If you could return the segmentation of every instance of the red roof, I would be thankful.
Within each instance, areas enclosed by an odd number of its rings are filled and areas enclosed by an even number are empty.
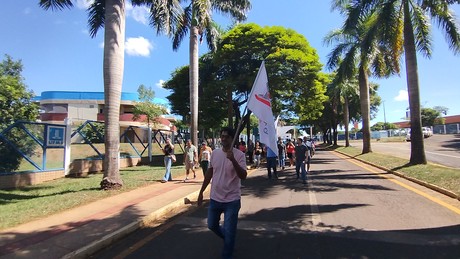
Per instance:
[[[450,116],[447,116],[443,117],[445,120],[445,124],[451,124],[460,123],[460,115],[454,115]],[[410,121],[405,121],[401,122],[398,122],[392,123],[398,126],[400,128],[409,128],[410,126]]]

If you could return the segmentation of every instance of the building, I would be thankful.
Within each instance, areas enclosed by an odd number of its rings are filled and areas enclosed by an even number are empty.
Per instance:
[[[40,121],[57,124],[62,124],[66,118],[71,119],[72,125],[76,126],[89,120],[94,121],[104,121],[104,92],[88,92],[66,91],[45,91],[39,96],[35,97],[35,101],[39,102],[40,108]],[[122,132],[130,126],[142,128],[147,128],[147,123],[146,116],[141,116],[138,120],[133,120],[133,112],[136,102],[139,101],[137,93],[130,93],[122,92],[121,97],[119,123],[120,121],[120,131]],[[153,126],[153,129],[159,130],[172,131],[176,130],[174,125],[175,117],[160,117],[157,124]],[[166,101],[155,97],[155,103],[167,105]]]
[[[35,101],[39,102],[40,106],[40,120],[43,122],[58,123],[62,123],[65,118],[70,118],[74,122],[80,121],[83,122],[88,120],[99,121],[104,121],[104,92],[88,92],[66,91],[45,91],[39,96],[35,97]],[[135,103],[139,101],[137,93],[128,93],[124,92],[121,94],[120,117],[120,125],[126,124],[133,125],[133,121],[135,125],[145,125],[144,120],[146,119],[141,117],[139,120],[133,120],[133,111]],[[165,120],[160,120],[165,126],[169,126],[170,122],[175,118],[169,118]],[[166,105],[166,101],[155,97],[155,103]]]
[[[460,115],[454,115],[450,116],[444,116],[444,124],[440,125],[434,125],[432,128],[434,134],[456,134],[460,133]],[[398,126],[400,128],[410,128],[410,121],[405,121],[401,122],[392,123]]]

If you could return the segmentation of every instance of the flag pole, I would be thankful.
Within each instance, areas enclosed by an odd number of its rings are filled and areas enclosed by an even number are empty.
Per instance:
[[[242,122],[246,112],[247,112],[248,108],[247,110],[247,104],[243,112],[240,120],[237,126],[237,128],[235,132],[236,133],[238,133],[242,124]],[[238,137],[234,138],[233,137],[232,143],[232,147],[234,147],[235,143],[235,142]]]

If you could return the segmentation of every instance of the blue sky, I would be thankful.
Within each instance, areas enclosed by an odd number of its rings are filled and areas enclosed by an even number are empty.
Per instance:
[[[21,59],[24,66],[23,76],[28,87],[38,95],[43,91],[103,91],[102,59],[103,30],[99,31],[95,38],[91,38],[88,33],[85,0],[74,0],[75,8],[61,11],[45,11],[38,6],[38,0],[2,0],[0,12],[0,50],[1,60],[6,53],[16,60]],[[123,92],[136,92],[140,84],[153,87],[158,98],[165,98],[170,92],[161,88],[161,83],[169,79],[175,69],[188,63],[188,37],[177,52],[172,51],[172,41],[164,36],[157,36],[154,30],[148,26],[145,9],[128,7],[127,12],[125,65],[123,87]],[[248,15],[248,22],[253,22],[263,26],[281,26],[293,29],[306,37],[312,47],[316,49],[322,63],[326,64],[327,56],[331,49],[323,44],[323,38],[330,31],[340,27],[343,19],[337,12],[330,12],[330,0],[289,0],[279,1],[251,0],[252,8]],[[418,59],[422,107],[446,106],[449,110],[448,115],[460,114],[460,55],[455,56],[448,48],[443,35],[437,27],[432,25],[433,53],[431,60],[419,55]],[[406,78],[404,69],[400,76],[379,80],[371,77],[371,81],[380,84],[379,94],[385,102],[386,122],[400,122],[408,106]],[[372,122],[384,121],[383,105],[378,115]],[[460,5],[455,5],[453,9],[456,15],[460,15]],[[218,17],[219,23],[230,23],[229,19]],[[202,44],[200,48],[200,54],[207,52],[206,45]]]

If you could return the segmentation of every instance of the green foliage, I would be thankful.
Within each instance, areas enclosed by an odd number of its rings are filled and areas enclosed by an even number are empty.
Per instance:
[[[3,113],[0,117],[0,130],[4,129],[13,123],[18,120],[35,121],[38,116],[38,105],[32,102],[34,95],[33,91],[28,91],[27,86],[24,84],[22,76],[22,65],[21,61],[14,61],[9,55],[5,55],[5,59],[0,64],[0,109]]]
[[[442,122],[441,113],[438,111],[431,108],[422,108],[421,111],[421,116],[422,126],[434,126],[436,121],[441,122]],[[444,123],[439,123],[442,124]]]
[[[38,105],[32,102],[33,92],[27,90],[27,86],[23,83],[22,72],[22,65],[21,61],[14,61],[9,55],[5,55],[5,59],[0,64],[0,109],[1,113],[0,120],[0,132],[4,130],[18,120],[29,121],[35,121],[38,116]],[[18,169],[22,158],[19,153],[2,139],[0,139],[0,172],[10,172]],[[14,128],[9,131],[4,133],[6,138],[21,151],[27,155],[32,155],[36,143],[26,134],[24,130]]]
[[[326,78],[321,72],[322,67],[315,49],[311,47],[305,37],[292,30],[281,27],[261,27],[255,24],[241,24],[232,29],[224,35],[214,54],[207,54],[200,58],[199,107],[199,118],[200,126],[206,128],[214,128],[221,125],[226,115],[229,122],[231,118],[241,119],[240,111],[246,102],[262,60],[265,60],[269,81],[269,89],[272,100],[273,113],[287,120],[294,117],[300,118],[301,123],[321,117],[323,108],[323,103],[327,98],[325,94]],[[172,112],[182,115],[185,121],[189,122],[189,94],[188,67],[183,67],[178,69],[172,74],[172,78],[165,84],[165,88],[169,89],[173,92],[168,98],[172,106]]]
[[[223,37],[215,56],[215,62],[219,68],[219,79],[232,86],[234,95],[243,94],[247,96],[251,89],[262,60],[265,60],[269,83],[269,89],[272,100],[272,107],[274,114],[280,114],[284,117],[300,117],[301,121],[313,120],[320,117],[323,108],[322,103],[328,98],[324,95],[326,86],[321,76],[322,65],[316,52],[309,44],[304,36],[292,30],[278,26],[268,27],[263,27],[251,23],[236,26]]]
[[[136,102],[133,112],[133,120],[138,120],[143,115],[145,115],[147,120],[147,124],[150,128],[151,123],[155,124],[160,116],[166,114],[167,110],[165,106],[158,104],[153,103],[154,98],[155,94],[151,87],[147,87],[141,84],[138,89],[139,98],[140,102]]]
[[[434,106],[433,109],[437,111],[442,115],[447,115],[447,114],[449,110],[449,108],[442,106]]]
[[[81,129],[81,133],[92,143],[96,144],[97,143],[104,143],[104,130],[105,128],[103,123],[88,123]]]
[[[377,123],[372,126],[371,125],[371,130],[374,131],[387,130],[392,129],[396,129],[398,128],[395,124],[391,123],[377,122]]]

